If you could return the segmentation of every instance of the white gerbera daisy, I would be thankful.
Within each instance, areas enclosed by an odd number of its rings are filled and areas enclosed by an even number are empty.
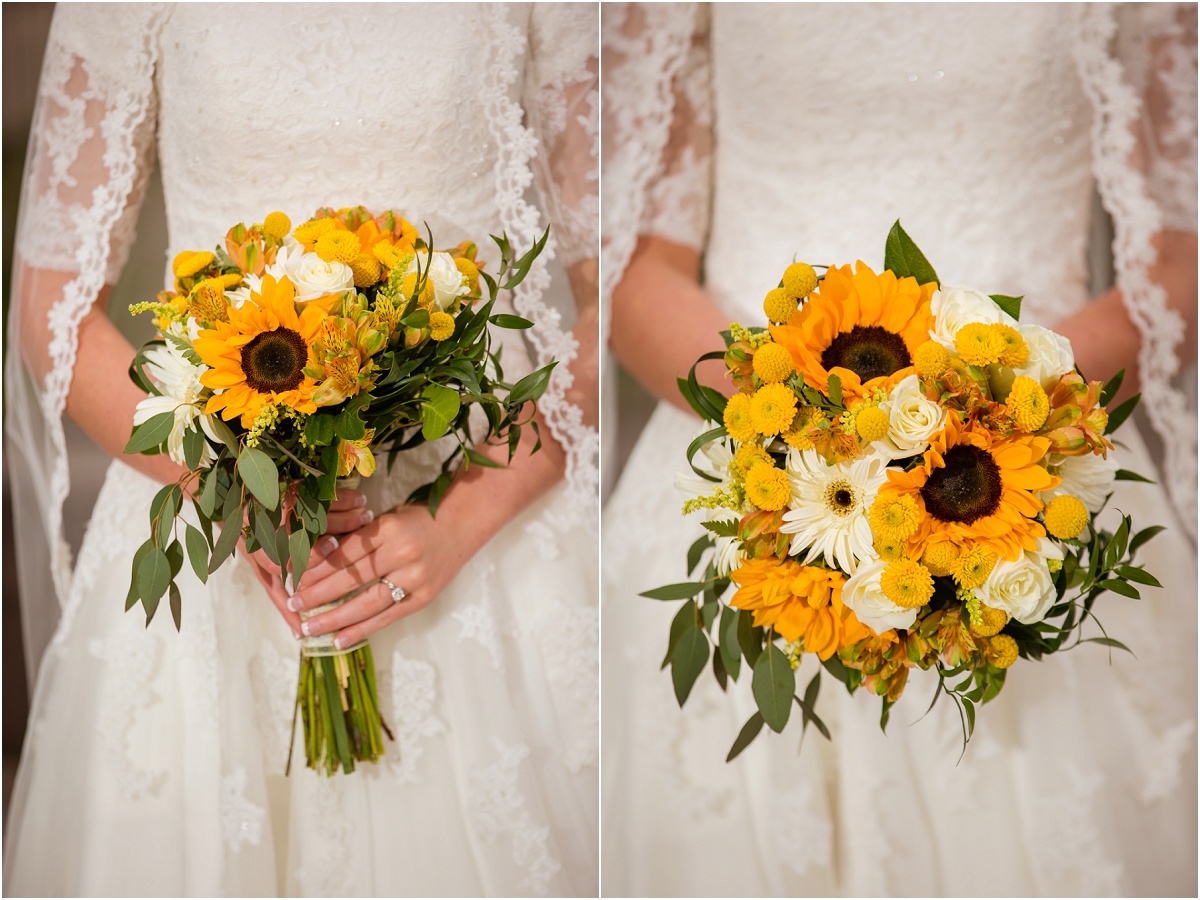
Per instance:
[[[788,454],[786,467],[791,488],[791,499],[780,530],[793,535],[790,552],[795,557],[807,551],[804,562],[808,563],[823,555],[825,564],[853,575],[859,563],[876,557],[867,513],[886,477],[887,459],[872,453],[849,462],[828,465],[816,450],[793,450]]]
[[[1066,457],[1055,454],[1048,456],[1047,467],[1049,472],[1062,478],[1062,483],[1056,488],[1040,493],[1039,497],[1044,503],[1059,495],[1071,495],[1082,501],[1091,513],[1097,513],[1114,487],[1115,476],[1119,466],[1111,452],[1107,458],[1093,454]]]
[[[183,447],[183,435],[198,417],[203,430],[214,442],[219,442],[208,421],[209,417],[201,413],[204,404],[200,397],[208,389],[199,382],[204,368],[192,364],[175,345],[169,343],[164,346],[156,346],[146,351],[146,370],[163,396],[150,396],[139,402],[135,410],[133,425],[139,425],[164,412],[172,412],[175,418],[174,425],[167,439],[167,447],[171,459],[181,465],[186,465]],[[215,453],[206,441],[199,466],[206,467],[214,461]]]

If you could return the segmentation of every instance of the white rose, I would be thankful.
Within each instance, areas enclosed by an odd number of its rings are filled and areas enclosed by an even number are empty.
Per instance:
[[[860,564],[855,573],[844,583],[842,591],[842,602],[854,612],[859,621],[879,634],[892,629],[908,629],[915,621],[919,610],[901,607],[888,599],[881,589],[881,577],[888,564],[885,560],[877,559],[871,562]]]
[[[1054,584],[1046,559],[1062,559],[1062,550],[1050,540],[1041,540],[1038,553],[1023,551],[1017,561],[999,560],[987,580],[976,592],[984,604],[1004,610],[1009,616],[1025,624],[1040,622],[1057,597]]]
[[[888,399],[880,404],[880,408],[889,415],[889,428],[887,436],[873,444],[874,449],[882,455],[895,459],[913,456],[924,452],[932,436],[942,430],[945,424],[946,412],[939,404],[926,398],[920,386],[919,378],[915,375],[910,375],[897,384],[893,389]]]
[[[349,265],[336,261],[326,262],[315,253],[290,253],[285,256],[282,247],[274,267],[280,267],[296,288],[295,301],[300,303],[326,295],[354,289],[354,272]]]
[[[1057,383],[1062,375],[1073,370],[1075,364],[1072,347],[1068,339],[1046,328],[1031,324],[1022,324],[1017,326],[1029,350],[1029,360],[1025,367],[1014,370],[1015,375],[1029,377],[1038,382],[1045,390],[1050,391]]]
[[[954,351],[954,337],[963,326],[973,323],[995,324],[1000,323],[1016,326],[1016,322],[987,295],[972,289],[961,287],[949,287],[934,292],[931,303],[931,311],[935,317],[934,329],[929,332],[930,337],[950,350]]]
[[[434,251],[431,262],[427,262],[427,251],[418,251],[406,274],[417,272],[418,262],[423,272],[428,264],[428,278],[434,287],[434,305],[437,310],[444,311],[454,303],[455,299],[469,292],[469,287],[463,284],[464,278],[449,253]]]
[[[1111,453],[1107,458],[1093,454],[1065,457],[1052,453],[1046,464],[1050,473],[1062,477],[1062,484],[1058,487],[1040,494],[1040,498],[1047,502],[1054,497],[1065,494],[1073,496],[1082,501],[1090,512],[1095,513],[1099,511],[1107,495],[1112,491],[1118,464]]]

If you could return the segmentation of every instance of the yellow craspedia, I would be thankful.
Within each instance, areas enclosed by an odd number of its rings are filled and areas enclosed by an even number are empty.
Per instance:
[[[963,588],[972,589],[979,587],[988,579],[998,559],[997,551],[981,543],[970,547],[962,552],[952,573],[957,581]]]
[[[751,409],[753,425],[757,432],[764,435],[773,435],[785,431],[794,419],[797,402],[796,394],[784,384],[769,384],[760,387],[753,397]]]
[[[361,242],[357,236],[349,231],[335,230],[330,230],[318,237],[314,249],[317,255],[326,262],[341,262],[348,265],[352,264],[360,255]]]
[[[960,557],[960,550],[956,545],[949,541],[930,542],[926,547],[922,558],[922,562],[934,576],[942,577],[952,575],[956,568]]]
[[[802,406],[797,411],[792,423],[786,431],[781,434],[782,439],[791,447],[802,450],[814,448],[814,441],[804,432],[811,427],[819,425],[825,419],[824,412],[818,407]]]
[[[779,344],[772,342],[763,345],[756,350],[753,357],[753,370],[763,382],[768,383],[783,382],[794,372],[794,364],[790,353],[786,348]]]
[[[920,524],[920,513],[913,497],[907,494],[891,494],[877,496],[868,513],[872,532],[876,538],[903,542],[916,533]]]
[[[1002,669],[1006,669],[1015,663],[1019,655],[1017,642],[1010,635],[998,634],[988,640],[987,654],[992,665]]]
[[[1088,522],[1088,512],[1086,506],[1076,497],[1069,495],[1061,495],[1054,498],[1046,505],[1044,518],[1045,528],[1052,535],[1060,539],[1070,539],[1078,537]]]
[[[883,572],[881,578],[881,588],[886,597],[899,606],[910,609],[920,608],[929,602],[933,595],[934,589],[932,576],[924,567],[914,560],[902,558],[892,561]]]
[[[388,241],[379,241],[373,246],[372,251],[377,260],[386,268],[391,269],[401,266],[411,258],[411,253],[405,251]]]
[[[785,271],[782,279],[784,291],[792,298],[804,298],[817,287],[818,279],[814,270],[809,264],[798,262],[790,265]]]
[[[959,330],[955,337],[955,347],[960,357],[970,365],[981,367],[997,362],[1004,349],[1004,344],[999,335],[992,331],[988,325],[981,323],[970,323]]]
[[[350,264],[354,277],[354,283],[357,288],[364,288],[376,284],[380,279],[382,272],[382,267],[380,263],[375,257],[360,253]]]
[[[859,437],[865,442],[880,440],[887,435],[889,427],[889,417],[887,413],[878,407],[867,407],[858,411],[855,416],[855,426]]]
[[[1028,363],[1029,355],[1029,350],[1021,334],[1012,326],[1005,324],[997,323],[988,327],[999,338],[1003,346],[998,362],[1002,365],[1011,368],[1022,368]]]
[[[431,314],[429,322],[430,336],[433,340],[439,342],[447,339],[453,335],[455,325],[455,321],[453,317],[447,313],[439,311]]]
[[[478,267],[470,260],[463,257],[456,257],[454,261],[457,269],[467,279],[469,287],[473,293],[478,289],[479,273]]]
[[[185,250],[175,256],[172,265],[172,270],[175,277],[180,279],[190,277],[207,268],[215,258],[213,252],[203,251],[191,251]]]
[[[331,217],[311,220],[297,227],[294,234],[294,238],[309,249],[323,235],[335,229],[337,222]]]
[[[752,411],[753,402],[750,396],[744,393],[738,393],[728,400],[725,408],[723,418],[727,432],[735,441],[744,442],[753,441],[759,436],[753,422]]]
[[[972,633],[985,637],[990,637],[999,633],[1008,622],[1009,617],[1003,610],[980,603],[980,621],[972,620],[970,627]]]
[[[418,301],[419,305],[426,306],[433,302],[434,291],[431,279],[426,278],[422,287]],[[401,292],[405,298],[411,298],[416,288],[418,276],[415,272],[406,276],[401,283]]]
[[[1035,432],[1044,425],[1049,414],[1049,403],[1047,395],[1038,382],[1026,376],[1018,376],[1014,381],[1005,405],[1020,430],[1029,433]]]
[[[797,302],[795,297],[789,295],[787,291],[781,288],[775,288],[768,292],[764,300],[763,306],[765,314],[770,321],[782,323],[788,321],[797,309]]]
[[[735,455],[735,466],[744,476],[755,463],[762,462],[774,466],[773,460],[764,448],[756,443],[744,443],[739,446]]]
[[[754,464],[746,475],[745,484],[746,496],[748,500],[761,510],[774,511],[783,509],[787,504],[790,497],[790,489],[786,473],[769,464],[760,461]]]
[[[276,211],[269,214],[265,219],[262,225],[263,234],[278,239],[282,239],[291,229],[291,222],[288,216],[281,212]]]
[[[939,342],[929,340],[920,345],[913,356],[913,364],[918,374],[927,378],[939,378],[950,366],[950,354]]]

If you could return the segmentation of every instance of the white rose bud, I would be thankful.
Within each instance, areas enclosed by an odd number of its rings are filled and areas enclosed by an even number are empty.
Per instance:
[[[353,271],[349,265],[338,261],[325,262],[315,253],[303,253],[301,254],[290,254],[281,260],[277,258],[276,265],[281,267],[296,289],[295,299],[298,304],[327,295],[354,289],[354,280]]]
[[[889,429],[886,437],[874,443],[874,449],[882,455],[895,459],[914,456],[924,452],[928,447],[930,438],[944,428],[947,412],[937,403],[927,399],[921,389],[918,376],[910,375],[898,383],[893,389],[888,399],[880,404],[880,409],[889,415]]]
[[[949,287],[934,292],[931,302],[931,311],[935,318],[934,329],[929,332],[931,338],[954,353],[954,338],[960,329],[971,323],[1018,325],[1016,321],[1001,309],[988,295],[972,289],[961,287]]]
[[[463,284],[463,275],[458,269],[451,254],[443,252],[433,252],[432,261],[428,263],[426,251],[418,251],[406,274],[417,272],[418,262],[423,272],[428,264],[427,276],[434,288],[434,307],[440,311],[444,311],[452,305],[457,298],[469,292],[469,287]]]
[[[888,599],[881,589],[881,577],[888,564],[885,560],[877,559],[868,563],[860,564],[855,573],[844,583],[842,591],[842,602],[853,611],[860,622],[879,634],[892,629],[907,629],[915,622],[919,609],[902,607]]]
[[[984,604],[1004,610],[1011,617],[1022,623],[1031,624],[1041,621],[1056,599],[1054,582],[1047,563],[1048,558],[1062,560],[1062,550],[1053,541],[1041,540],[1038,553],[1023,551],[1017,561],[999,560],[985,583],[976,592]]]
[[[1072,347],[1068,339],[1046,328],[1037,325],[1023,324],[1017,326],[1029,350],[1029,360],[1025,367],[1015,370],[1015,375],[1029,377],[1036,381],[1048,392],[1056,385],[1062,375],[1072,371],[1075,364]]]

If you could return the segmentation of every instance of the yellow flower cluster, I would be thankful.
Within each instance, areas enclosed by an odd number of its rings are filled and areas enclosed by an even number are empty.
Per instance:
[[[745,479],[745,488],[747,499],[760,509],[768,511],[779,511],[787,505],[790,494],[790,490],[786,473],[776,468],[770,463],[759,461],[750,467]]]
[[[962,359],[970,365],[983,367],[996,363],[1013,368],[1019,368],[1028,362],[1028,348],[1019,332],[1011,326],[1004,324],[971,323],[961,328],[955,336],[955,348]]]
[[[885,596],[895,604],[908,609],[919,608],[927,604],[933,596],[934,588],[932,577],[928,570],[915,561],[907,558],[902,558],[891,561],[881,576],[880,586]]]
[[[1036,381],[1026,376],[1018,376],[1014,381],[1005,405],[1020,430],[1027,433],[1035,432],[1044,425],[1049,414],[1049,402],[1046,393]]]

